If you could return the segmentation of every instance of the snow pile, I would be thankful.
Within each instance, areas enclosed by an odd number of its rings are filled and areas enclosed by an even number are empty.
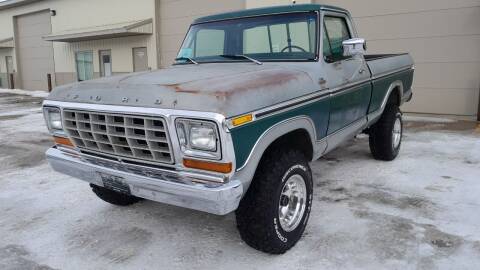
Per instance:
[[[44,91],[37,90],[35,91],[30,91],[18,89],[0,89],[0,93],[8,93],[22,95],[28,95],[33,97],[37,97],[46,98],[49,94],[48,92]]]
[[[440,117],[426,116],[420,116],[406,115],[402,118],[406,121],[411,122],[436,123],[453,123],[457,121],[453,119],[444,118]]]

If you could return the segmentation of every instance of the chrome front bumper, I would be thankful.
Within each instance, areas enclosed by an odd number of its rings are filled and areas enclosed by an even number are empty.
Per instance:
[[[47,159],[53,169],[58,172],[74,177],[99,186],[104,186],[99,174],[106,174],[114,176],[121,177],[130,188],[132,195],[150,200],[220,215],[224,215],[236,210],[243,194],[243,187],[241,182],[237,180],[230,181],[225,184],[202,184],[194,182],[207,182],[212,176],[204,176],[201,174],[156,169],[146,173],[140,173],[143,169],[122,169],[123,165],[118,163],[114,166],[103,166],[109,162],[113,164],[115,163],[110,161],[94,162],[78,154],[62,151],[56,148],[50,148],[46,153]],[[178,180],[185,180],[184,183],[178,182]],[[131,165],[124,165],[132,167]]]

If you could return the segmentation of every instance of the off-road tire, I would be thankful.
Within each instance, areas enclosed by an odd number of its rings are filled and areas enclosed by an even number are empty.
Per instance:
[[[92,191],[101,199],[106,202],[114,205],[121,206],[128,206],[136,203],[142,200],[142,199],[137,197],[125,194],[124,194],[95,185],[91,184]]]
[[[298,150],[290,150],[276,149],[266,154],[260,163],[247,193],[241,201],[236,213],[236,219],[241,238],[250,246],[261,251],[272,254],[282,254],[294,246],[301,237],[305,229],[311,209],[313,193],[313,187],[311,171],[306,157]],[[280,197],[284,184],[293,175],[299,175],[303,178],[306,189],[305,210],[297,227],[289,232],[284,231],[279,221],[279,209]]]
[[[403,135],[403,127],[402,114],[398,106],[394,104],[388,104],[378,122],[373,125],[369,130],[369,144],[371,152],[374,158],[378,160],[391,161],[395,159],[398,155],[400,150],[401,144],[401,139]],[[393,140],[393,132],[395,123],[398,118],[401,126],[400,141],[396,147],[394,145]]]

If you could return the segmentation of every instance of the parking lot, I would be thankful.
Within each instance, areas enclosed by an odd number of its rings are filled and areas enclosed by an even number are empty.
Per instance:
[[[367,136],[360,136],[323,158],[311,164],[314,175],[314,202],[309,224],[301,241],[285,255],[275,256],[259,252],[244,244],[237,233],[234,215],[217,216],[148,201],[124,208],[112,206],[96,198],[86,183],[53,172],[45,161],[44,152],[53,143],[45,127],[40,107],[42,99],[40,94],[32,95],[0,91],[0,269],[277,269],[480,269],[480,132],[475,123],[431,118],[407,117],[406,132],[399,158],[393,162],[377,162],[370,156]]]

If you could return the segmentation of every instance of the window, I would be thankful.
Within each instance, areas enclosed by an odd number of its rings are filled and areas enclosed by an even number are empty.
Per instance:
[[[314,53],[315,35],[313,31],[315,31],[315,22],[311,21],[302,21],[289,23],[261,26],[244,30],[243,37],[243,54],[276,53],[284,53],[301,52]]]
[[[337,17],[325,17],[324,22],[324,27],[326,35],[325,34],[323,39],[324,47],[324,57],[331,60],[340,59],[343,57],[343,41],[350,39],[351,37],[345,18]],[[325,46],[327,42],[329,46]]]
[[[76,53],[76,57],[77,75],[78,81],[82,81],[89,80],[93,79],[93,53],[90,51],[86,52],[78,52]]]
[[[225,31],[221,30],[205,29],[198,31],[196,39],[195,50],[194,57],[199,57],[215,55],[221,55],[224,51],[224,47]]]
[[[285,24],[275,24],[277,25],[273,25],[269,26],[271,35],[272,52],[277,53],[281,52],[282,49],[288,46],[288,38],[287,29]]]
[[[261,26],[253,28],[246,29],[243,34],[243,49],[245,54],[258,53],[268,53],[271,51],[269,43],[269,36],[268,32],[269,30],[267,26]]]
[[[177,58],[184,58],[189,57],[198,62],[249,61],[242,58],[233,59],[224,55],[247,55],[260,61],[277,60],[315,60],[317,55],[317,14],[312,12],[298,13],[252,17],[210,22],[192,25],[182,46]],[[177,63],[185,64],[192,63],[184,59],[178,59]]]

